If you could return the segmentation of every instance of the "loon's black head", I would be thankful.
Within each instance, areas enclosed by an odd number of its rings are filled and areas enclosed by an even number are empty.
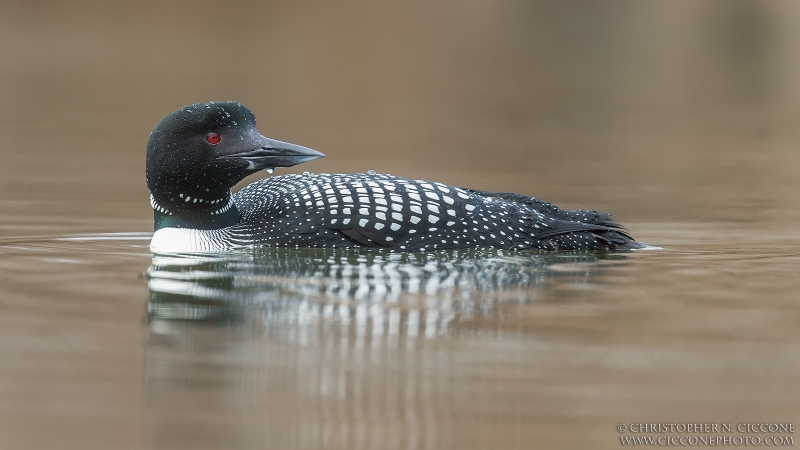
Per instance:
[[[255,117],[248,108],[236,101],[202,103],[186,106],[169,114],[161,120],[151,133],[147,147],[146,176],[148,187],[156,204],[171,215],[183,213],[198,214],[204,211],[213,211],[226,206],[219,202],[228,200],[230,188],[247,176],[261,170],[279,167],[288,167],[324,156],[321,152],[292,144],[270,139],[260,134],[255,127]]]

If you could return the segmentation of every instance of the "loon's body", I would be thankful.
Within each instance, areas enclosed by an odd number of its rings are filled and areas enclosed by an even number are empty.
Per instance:
[[[247,108],[236,102],[218,102],[187,106],[165,117],[152,133],[148,148],[148,177],[156,229],[151,245],[153,252],[198,252],[221,251],[241,246],[254,247],[263,246],[377,248],[399,251],[417,251],[481,247],[513,249],[572,250],[608,250],[643,247],[623,227],[611,221],[609,214],[593,211],[566,211],[546,202],[519,194],[487,192],[448,186],[438,183],[374,174],[312,174],[276,176],[254,182],[233,195],[229,189],[244,177],[259,170],[291,166],[324,155],[313,150],[265,138],[255,131],[255,119]]]

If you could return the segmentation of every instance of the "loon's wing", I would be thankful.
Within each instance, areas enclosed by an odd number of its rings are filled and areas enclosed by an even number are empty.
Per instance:
[[[467,188],[463,190],[474,194],[527,207],[554,219],[543,232],[535,233],[537,239],[543,241],[549,240],[554,242],[554,247],[560,247],[558,241],[563,239],[571,233],[587,233],[595,238],[608,244],[613,248],[638,248],[643,246],[635,240],[624,226],[612,220],[610,214],[593,210],[564,210],[551,203],[521,194],[505,192],[491,192]]]
[[[603,212],[592,210],[564,210],[553,204],[536,198],[516,193],[483,191],[474,189],[462,188],[466,191],[479,195],[495,199],[519,204],[527,206],[550,217],[561,220],[585,223],[599,225],[619,230],[627,231],[623,226],[613,221],[610,214]]]
[[[502,212],[489,206],[479,197],[488,197],[512,205],[510,209],[502,210],[518,219],[516,229],[524,229],[531,239],[559,241],[571,233],[587,233],[611,245],[622,245],[633,240],[624,228],[611,221],[607,214],[590,211],[565,211],[549,203],[518,194],[506,193],[486,193],[479,191],[453,188],[438,184],[393,178],[390,183],[383,183],[380,179],[347,181],[331,187],[337,197],[335,205],[326,205],[324,225],[320,228],[337,230],[353,242],[368,247],[391,248],[402,248],[410,236],[419,236],[411,242],[414,247],[422,247],[435,243],[444,247],[458,245],[458,241],[437,240],[445,228],[456,226],[466,218],[469,211],[477,211],[482,221]],[[507,227],[496,219],[485,233],[493,239],[502,240],[500,231]],[[475,216],[468,230],[479,225]],[[307,232],[314,232],[315,226],[310,226]],[[534,210],[533,214],[524,212]]]

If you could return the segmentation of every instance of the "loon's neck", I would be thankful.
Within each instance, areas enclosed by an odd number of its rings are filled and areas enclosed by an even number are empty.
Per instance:
[[[164,228],[179,228],[205,230],[222,229],[237,224],[240,219],[240,215],[229,191],[227,196],[217,203],[222,206],[187,210],[173,210],[158,204],[151,194],[150,201],[154,211],[154,227],[155,231]]]

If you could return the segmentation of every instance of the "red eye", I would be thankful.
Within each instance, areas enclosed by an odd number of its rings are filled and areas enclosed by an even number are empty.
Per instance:
[[[219,134],[213,132],[206,134],[206,139],[210,144],[214,145],[218,144],[221,140],[221,138]]]

